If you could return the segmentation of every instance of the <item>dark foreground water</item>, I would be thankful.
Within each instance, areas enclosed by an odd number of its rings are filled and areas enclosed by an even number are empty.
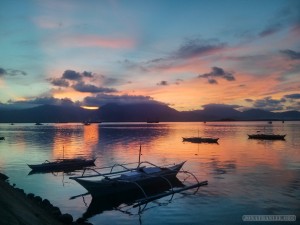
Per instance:
[[[0,136],[5,136],[5,140],[0,142],[0,171],[7,174],[10,178],[10,182],[23,189],[27,193],[31,192],[49,200],[63,212],[72,214],[75,219],[82,216],[86,212],[92,198],[87,196],[70,200],[70,197],[87,192],[79,184],[68,178],[73,175],[79,175],[81,172],[27,175],[30,171],[28,164],[33,164],[64,157],[69,158],[79,156],[90,157],[97,157],[96,164],[99,167],[120,163],[134,162],[138,161],[138,152],[140,144],[142,145],[142,160],[147,160],[157,164],[170,164],[187,160],[184,169],[194,173],[199,180],[208,180],[208,185],[201,187],[197,193],[192,196],[193,191],[189,191],[185,194],[176,194],[170,203],[169,196],[147,205],[147,209],[140,215],[136,209],[130,209],[129,213],[104,208],[88,220],[94,224],[207,224],[262,224],[262,222],[243,222],[242,215],[297,215],[297,222],[284,222],[284,224],[295,224],[300,221],[300,122],[274,122],[270,124],[263,122],[211,122],[207,123],[161,123],[157,124],[135,123],[111,123],[93,124],[87,127],[80,124],[46,124],[38,127],[32,124],[0,124]],[[246,134],[255,133],[259,130],[269,132],[288,134],[285,141],[269,141],[249,140]],[[182,136],[198,136],[204,136],[220,137],[219,144],[204,144],[182,143]],[[266,224],[283,224],[279,222],[269,222]]]

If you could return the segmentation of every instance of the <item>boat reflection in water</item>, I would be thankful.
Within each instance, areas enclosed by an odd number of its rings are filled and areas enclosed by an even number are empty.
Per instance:
[[[161,194],[167,193],[171,188],[167,182],[163,182],[159,185],[153,186],[149,186],[143,189],[144,193],[141,191],[132,191],[124,193],[114,194],[102,196],[92,197],[91,202],[86,211],[81,218],[86,219],[90,218],[95,215],[103,213],[105,211],[117,210],[131,214],[130,212],[142,199],[146,199],[145,195],[149,197],[154,196]],[[184,187],[184,184],[177,178],[175,177],[170,180],[173,189],[177,188]],[[138,211],[140,213],[141,211],[141,207]]]

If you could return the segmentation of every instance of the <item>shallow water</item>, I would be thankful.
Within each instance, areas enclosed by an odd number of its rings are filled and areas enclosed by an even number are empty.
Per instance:
[[[193,173],[200,181],[208,179],[208,185],[200,187],[197,193],[192,195],[193,189],[184,194],[176,194],[170,202],[170,196],[161,199],[157,202],[148,204],[147,209],[139,216],[137,209],[129,210],[133,215],[115,210],[108,210],[93,216],[88,220],[94,224],[253,224],[253,222],[242,222],[242,215],[296,215],[300,220],[300,122],[287,122],[283,123],[278,121],[271,124],[264,122],[218,122],[196,123],[161,123],[157,124],[137,123],[111,123],[93,124],[87,127],[80,124],[46,124],[38,127],[33,124],[0,124],[0,136],[4,136],[5,140],[0,142],[0,171],[10,176],[10,183],[15,183],[17,187],[23,188],[26,193],[30,192],[48,199],[65,213],[70,213],[76,219],[82,216],[86,211],[91,201],[91,196],[70,200],[71,196],[79,195],[86,192],[79,184],[68,178],[74,175],[80,175],[81,172],[27,175],[30,171],[28,164],[33,164],[55,159],[82,156],[90,158],[97,157],[96,163],[97,167],[112,165],[116,163],[125,163],[138,161],[139,146],[142,146],[142,160],[146,160],[159,165],[179,162],[187,160],[183,168]],[[287,134],[286,141],[264,141],[248,139],[247,134],[255,133],[259,130],[265,132],[282,133]],[[219,144],[198,144],[181,142],[183,136],[202,136],[219,137]]]

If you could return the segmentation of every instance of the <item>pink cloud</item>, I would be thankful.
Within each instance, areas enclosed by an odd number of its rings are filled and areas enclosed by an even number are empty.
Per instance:
[[[130,48],[134,46],[135,45],[135,41],[131,39],[113,38],[107,38],[99,36],[88,35],[86,36],[66,37],[61,40],[61,41],[64,46],[89,47],[93,47],[114,48],[119,49],[122,48]]]

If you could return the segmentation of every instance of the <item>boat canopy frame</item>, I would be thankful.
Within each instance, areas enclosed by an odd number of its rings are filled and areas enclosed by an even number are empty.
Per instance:
[[[144,161],[140,162],[136,162],[128,163],[121,164],[117,163],[112,166],[108,166],[97,168],[90,168],[88,167],[83,169],[82,175],[80,176],[74,176],[69,178],[71,179],[84,178],[101,177],[101,176],[107,179],[109,179],[110,176],[119,174],[131,171],[135,171],[139,169],[139,168],[143,168],[144,166],[141,167],[140,165],[143,164],[148,164],[158,168],[165,168],[165,167],[174,165],[176,164],[170,164],[162,166],[158,166],[148,161]],[[96,173],[97,174],[91,175],[83,175],[87,172],[85,171],[92,171]],[[97,170],[109,169],[110,167],[110,172],[102,173],[101,173]],[[114,167],[115,169],[116,167],[120,167],[124,169],[125,170],[117,171],[113,171]],[[137,164],[137,167],[134,167],[130,168],[125,165],[131,165],[133,164]]]

